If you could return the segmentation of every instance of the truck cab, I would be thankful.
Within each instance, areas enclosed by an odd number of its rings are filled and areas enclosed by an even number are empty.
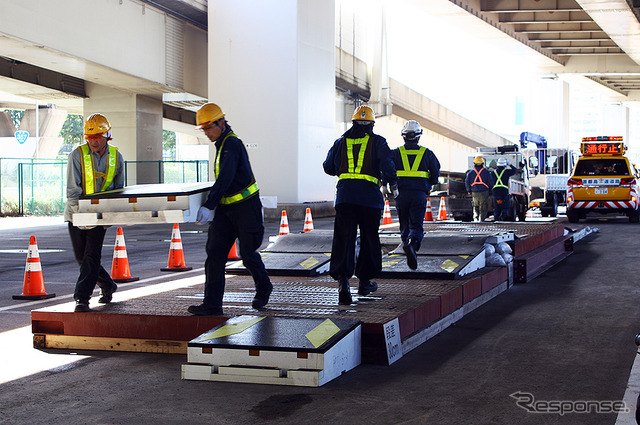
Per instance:
[[[626,149],[622,137],[599,136],[583,138],[581,146],[581,154],[568,181],[567,200],[567,215],[569,222],[578,222],[580,218],[585,218],[589,213],[608,214],[626,214],[632,224],[640,221],[640,203],[638,197],[640,191],[637,180],[637,172],[634,166],[625,155]]]

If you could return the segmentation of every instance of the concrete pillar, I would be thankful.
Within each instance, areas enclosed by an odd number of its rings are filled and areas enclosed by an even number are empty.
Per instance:
[[[310,0],[210,0],[208,4],[209,100],[221,106],[231,126],[247,147],[255,175],[263,196],[278,196],[278,203],[295,203],[332,200],[334,196],[335,179],[324,175],[322,163],[335,138],[334,2]],[[210,149],[211,165],[216,149]]]
[[[137,95],[102,86],[95,84],[87,83],[86,90],[89,97],[84,102],[84,119],[94,113],[101,113],[106,116],[112,127],[113,145],[118,147],[126,161],[153,161],[147,163],[141,162],[127,167],[127,185],[161,183],[158,161],[162,161],[162,101],[141,95]]]
[[[0,111],[0,137],[14,137],[16,130],[15,126],[10,115],[9,111]]]
[[[20,124],[20,130],[29,132],[29,138],[34,140],[35,146],[33,157],[43,159],[55,159],[62,144],[63,140],[59,135],[67,116],[67,111],[41,105],[33,109],[26,109]]]
[[[629,108],[620,104],[608,104],[603,106],[602,136],[622,136],[626,145],[629,146],[630,142],[629,137]]]

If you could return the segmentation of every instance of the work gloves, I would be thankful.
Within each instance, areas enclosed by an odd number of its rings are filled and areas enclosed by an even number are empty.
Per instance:
[[[210,220],[211,210],[203,206],[201,206],[197,212],[196,221],[197,224],[202,224],[207,222]]]
[[[388,188],[386,184],[380,187],[384,197],[389,200],[394,199],[398,196],[398,189],[397,185],[398,184],[389,186]]]

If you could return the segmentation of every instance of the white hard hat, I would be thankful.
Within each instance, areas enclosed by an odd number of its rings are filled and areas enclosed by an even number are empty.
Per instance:
[[[405,123],[400,134],[408,140],[413,140],[420,137],[423,131],[419,123],[414,120],[410,120]]]
[[[502,157],[500,158],[499,158],[497,162],[497,166],[504,166],[508,165],[508,163],[506,159]]]

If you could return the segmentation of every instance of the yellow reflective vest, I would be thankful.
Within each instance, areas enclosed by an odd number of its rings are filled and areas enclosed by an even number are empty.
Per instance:
[[[88,144],[80,145],[80,149],[82,154],[82,178],[83,194],[88,195],[96,193],[97,181],[99,178],[103,178],[103,182],[98,191],[102,192],[106,191],[113,182],[117,167],[118,153],[118,147],[108,145],[109,148],[107,162],[107,167],[104,173],[102,172],[96,171],[94,166],[92,152]]]
[[[258,185],[255,181],[255,178],[252,178],[252,183],[238,193],[228,196],[223,196],[220,201],[220,204],[227,205],[239,202],[251,196],[259,191]],[[214,171],[216,179],[218,178],[220,169],[220,155],[223,149],[224,144],[227,138],[230,136],[238,137],[232,132],[229,132],[224,138],[221,143],[219,148],[216,154]]]

